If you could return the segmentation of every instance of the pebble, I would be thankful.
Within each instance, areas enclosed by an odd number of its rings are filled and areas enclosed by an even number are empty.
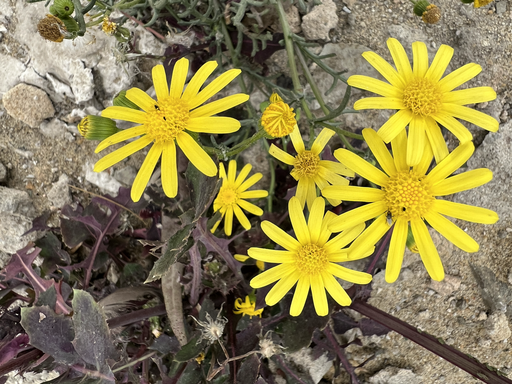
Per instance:
[[[53,184],[52,188],[50,190],[47,194],[48,199],[54,207],[61,208],[65,205],[72,203],[72,199],[71,194],[69,188],[70,178],[66,174],[62,174],[57,182]]]
[[[5,182],[7,179],[7,170],[5,166],[1,163],[0,164],[0,182]]]
[[[115,172],[113,177],[122,184],[126,186],[131,186],[133,183],[137,174],[137,172],[135,168],[131,166],[127,166]]]
[[[45,119],[53,117],[55,113],[55,110],[51,101],[47,94],[39,88],[25,84],[19,84],[7,92],[3,95],[3,104],[8,114],[14,118],[23,122],[33,128],[38,127]]]
[[[338,17],[336,13],[337,9],[335,3],[331,0],[324,0],[321,4],[314,7],[311,12],[303,17],[302,26],[302,30],[306,39],[309,40],[329,40],[329,31],[338,25]]]
[[[486,331],[491,340],[495,342],[499,342],[508,339],[512,333],[509,326],[507,317],[505,313],[499,312],[495,312],[489,316],[485,322]]]

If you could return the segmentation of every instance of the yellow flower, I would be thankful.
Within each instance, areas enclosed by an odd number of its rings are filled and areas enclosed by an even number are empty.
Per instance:
[[[452,57],[454,49],[442,44],[429,68],[427,46],[421,42],[413,42],[412,47],[414,63],[412,69],[403,47],[396,39],[390,38],[387,43],[397,70],[374,52],[364,52],[363,56],[390,84],[366,76],[354,75],[347,80],[349,85],[373,92],[384,97],[373,97],[361,99],[354,104],[354,109],[394,109],[399,110],[378,131],[379,135],[387,144],[409,125],[407,153],[407,165],[414,166],[419,163],[423,155],[424,143],[428,140],[431,145],[437,164],[448,155],[448,149],[438,124],[443,126],[453,133],[462,144],[472,140],[472,134],[456,118],[461,119],[493,132],[498,130],[499,124],[497,120],[481,112],[464,106],[464,105],[494,100],[497,94],[491,87],[479,87],[452,91],[481,72],[481,66],[473,63],[468,64],[452,72],[441,79]]]
[[[105,16],[103,19],[102,25],[102,29],[105,34],[110,35],[114,34],[117,28],[117,23],[110,21],[109,17]]]
[[[492,2],[494,0],[475,0],[474,3],[474,8],[478,8],[486,5]]]
[[[351,186],[326,187],[323,191],[323,195],[328,197],[370,203],[342,214],[331,221],[329,229],[335,232],[340,231],[371,219],[377,218],[352,244],[353,252],[358,253],[370,244],[374,244],[389,230],[388,216],[394,224],[388,255],[385,278],[387,282],[394,282],[400,273],[409,227],[412,231],[417,248],[428,273],[434,280],[441,281],[444,277],[443,266],[427,227],[425,221],[453,244],[467,252],[476,252],[479,248],[478,243],[443,215],[475,223],[492,224],[498,220],[498,215],[490,210],[435,198],[471,189],[489,182],[492,178],[492,172],[487,169],[477,169],[448,177],[469,159],[475,150],[472,141],[459,146],[427,174],[433,155],[429,145],[425,142],[421,160],[415,167],[409,167],[406,163],[406,155],[408,143],[405,131],[401,131],[391,142],[393,158],[380,137],[371,129],[364,129],[363,135],[383,171],[378,169],[353,153],[344,149],[336,150],[334,154],[337,159],[371,182],[381,187],[381,189]]]
[[[254,316],[259,316],[261,319],[261,313],[263,312],[263,308],[259,309],[260,310],[255,310],[255,301],[252,301],[249,296],[246,296],[245,301],[244,303],[241,298],[237,298],[234,304],[235,310],[234,309],[232,313],[245,315],[250,316],[251,319]]]
[[[234,257],[237,261],[242,262],[242,263],[248,260],[249,258],[248,256],[239,254],[235,254]],[[265,263],[262,261],[257,260],[255,264],[261,272],[265,270]]]
[[[231,236],[233,223],[233,213],[242,226],[247,230],[251,229],[251,225],[247,217],[241,208],[255,215],[260,216],[263,214],[263,210],[255,205],[246,201],[245,199],[262,198],[268,196],[268,192],[264,190],[256,190],[246,191],[262,178],[262,173],[257,173],[245,180],[253,166],[247,163],[236,178],[236,171],[237,165],[235,160],[230,160],[228,168],[227,176],[225,170],[223,163],[220,163],[220,170],[219,175],[223,182],[218,194],[214,202],[214,212],[220,211],[222,217],[215,224],[211,230],[212,234],[216,230],[222,219],[225,217],[224,231],[227,236]]]
[[[297,124],[293,110],[288,104],[287,105],[277,93],[273,93],[270,98],[270,103],[264,111],[261,120],[261,124],[266,132],[271,136],[277,138],[289,135],[295,128]]]
[[[232,133],[240,129],[240,122],[232,118],[212,116],[249,100],[249,96],[244,94],[235,94],[200,106],[222,89],[240,73],[240,69],[232,69],[222,74],[201,90],[202,85],[218,65],[215,61],[206,62],[192,78],[184,91],[189,65],[188,59],[182,58],[176,62],[169,89],[163,65],[155,65],[152,72],[157,101],[138,88],[132,88],[126,92],[126,97],[143,110],[136,110],[120,106],[109,107],[102,112],[103,117],[133,122],[140,125],[122,131],[101,142],[96,149],[97,153],[114,144],[140,136],[140,138],[105,156],[96,163],[94,171],[100,172],[123,160],[123,159],[153,143],[145,160],[134,181],[130,195],[135,202],[139,200],[147,184],[158,161],[162,156],[162,184],[165,194],[171,198],[176,196],[178,188],[178,180],[176,158],[176,143],[196,168],[206,175],[212,177],[216,175],[217,168],[214,162],[188,132],[202,132],[212,134]]]
[[[270,263],[276,263],[280,265],[269,269],[253,278],[250,283],[253,288],[260,288],[278,281],[269,292],[265,299],[267,305],[272,306],[278,303],[293,286],[297,283],[290,310],[291,316],[298,316],[302,312],[310,287],[316,312],[319,316],[325,316],[329,312],[326,291],[342,306],[347,306],[351,304],[351,299],[335,278],[335,276],[347,281],[358,284],[368,284],[372,278],[370,274],[351,270],[336,264],[348,260],[366,257],[369,253],[356,255],[351,253],[351,247],[347,249],[341,249],[354,240],[364,228],[364,223],[357,225],[329,240],[331,232],[328,228],[329,221],[336,217],[333,213],[328,211],[324,217],[325,205],[325,200],[319,197],[314,200],[307,223],[298,197],[292,197],[289,202],[289,215],[297,240],[275,225],[268,221],[262,222],[261,228],[270,239],[282,246],[286,250],[274,250],[258,248],[249,248],[248,253],[251,258]]]
[[[294,167],[290,174],[298,182],[296,194],[303,208],[306,202],[309,210],[317,196],[316,185],[321,190],[330,184],[335,185],[348,185],[349,183],[342,175],[352,177],[356,174],[341,164],[333,161],[321,160],[320,155],[328,141],[335,133],[334,131],[324,128],[315,140],[310,150],[306,150],[298,127],[296,127],[290,136],[293,145],[298,155],[294,157],[272,144],[269,151],[272,156],[285,163]],[[334,199],[328,199],[333,206],[339,205],[342,200]]]

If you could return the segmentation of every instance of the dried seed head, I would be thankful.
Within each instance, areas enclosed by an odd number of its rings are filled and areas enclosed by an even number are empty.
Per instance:
[[[40,20],[37,27],[40,35],[47,40],[55,42],[62,42],[67,32],[67,30],[63,22],[59,18],[54,16],[50,14],[47,14],[46,17]]]

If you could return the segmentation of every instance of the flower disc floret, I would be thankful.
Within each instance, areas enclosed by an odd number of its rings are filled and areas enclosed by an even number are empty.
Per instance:
[[[172,141],[182,132],[187,129],[187,124],[190,117],[189,107],[186,102],[178,98],[168,97],[154,105],[154,110],[147,112],[147,116],[144,124],[147,129],[147,136],[156,143]]]
[[[294,163],[294,168],[292,172],[292,176],[297,179],[300,179],[301,177],[314,178],[317,174],[320,161],[320,157],[311,151],[306,150],[296,155]]]
[[[312,275],[320,274],[325,270],[329,263],[328,257],[326,252],[323,248],[318,246],[315,244],[306,244],[299,249],[296,256],[296,261],[295,261],[297,270],[300,270],[303,274],[311,276]]]
[[[410,109],[415,115],[428,116],[435,114],[442,109],[442,94],[437,85],[428,79],[423,78],[419,78],[411,81],[405,88],[403,92],[403,100],[405,107]]]

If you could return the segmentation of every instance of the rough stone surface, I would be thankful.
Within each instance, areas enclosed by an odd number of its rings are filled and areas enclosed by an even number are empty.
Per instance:
[[[285,16],[288,22],[291,32],[297,34],[302,31],[301,26],[301,20],[299,12],[296,6],[290,4],[290,2],[284,2],[283,4],[285,12]],[[277,20],[271,27],[276,32],[282,33],[282,29],[280,24]]]
[[[0,183],[2,183],[6,181],[7,179],[7,170],[5,166],[0,162]]]
[[[31,199],[27,192],[10,188],[0,186],[0,212],[13,214],[17,215],[30,217],[34,217],[35,213],[35,209]]]
[[[36,233],[33,232],[25,236],[21,236],[32,227],[32,220],[29,219],[23,216],[6,213],[1,213],[2,217],[0,220],[0,232],[2,235],[0,238],[0,251],[8,253],[13,253],[27,245],[27,243],[36,239]]]
[[[104,171],[99,173],[93,171],[94,165],[87,162],[84,167],[85,169],[85,179],[89,182],[99,187],[101,191],[111,194],[113,196],[117,196],[119,189],[122,185],[107,172],[109,171]]]
[[[127,166],[119,170],[114,173],[114,178],[122,184],[126,186],[131,186],[133,183],[137,174],[137,170],[133,167],[131,166]]]
[[[490,315],[485,322],[487,334],[493,342],[500,342],[508,339],[512,335],[509,325],[507,317],[504,313],[499,313],[499,312]]]
[[[313,359],[311,349],[307,348],[304,348],[296,352],[292,353],[286,355],[286,359],[288,363],[299,368],[300,371],[304,372],[308,372],[312,380],[315,384],[319,383],[323,376],[329,371],[333,364],[332,360],[329,360],[326,354],[323,355],[316,359]]]
[[[378,372],[377,374],[370,378],[370,384],[423,384],[423,379],[415,374],[411,370],[405,369],[396,369],[392,367],[389,367],[385,369]]]
[[[26,84],[19,84],[5,93],[2,100],[7,113],[16,119],[20,120],[33,128],[38,127],[44,119],[50,118],[55,114],[55,110],[51,101],[46,93],[40,89]]]
[[[67,204],[71,204],[72,199],[68,184],[69,184],[71,180],[66,174],[62,174],[57,182],[53,184],[52,188],[50,190],[47,195],[48,198],[53,206],[57,208],[61,208]]]
[[[20,75],[25,71],[25,65],[20,61],[11,56],[0,53],[0,68],[2,68],[2,73],[3,81],[0,82],[0,98],[2,98],[2,95],[18,83]]]
[[[69,132],[65,123],[60,120],[56,118],[46,122],[41,123],[40,128],[44,136],[55,139],[65,139],[69,141],[74,141],[73,135]]]
[[[323,0],[321,4],[314,7],[311,12],[303,17],[301,28],[307,40],[329,40],[329,31],[336,27],[338,23],[338,17],[336,14],[336,4],[331,0]]]

